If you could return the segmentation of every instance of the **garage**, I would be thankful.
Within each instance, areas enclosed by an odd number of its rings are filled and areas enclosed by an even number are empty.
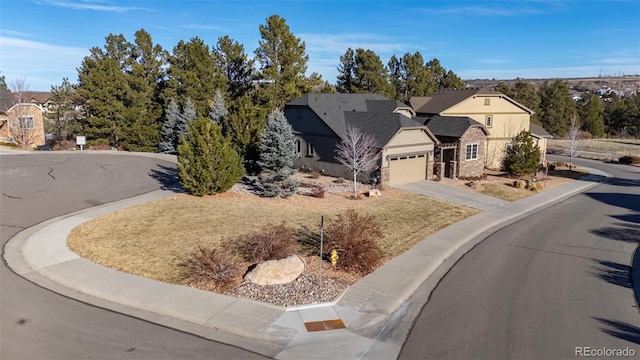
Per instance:
[[[419,155],[397,156],[393,156],[389,157],[389,185],[399,184],[418,181],[426,179],[427,169],[427,158],[426,154],[417,154]]]

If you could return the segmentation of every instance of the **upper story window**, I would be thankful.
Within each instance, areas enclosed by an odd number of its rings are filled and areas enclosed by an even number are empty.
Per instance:
[[[486,115],[485,118],[485,126],[488,127],[492,127],[493,121],[493,115]]]
[[[484,100],[484,104],[485,106],[489,106],[490,104],[490,98],[485,98]]]
[[[22,115],[18,117],[19,123],[19,128],[22,129],[34,129],[35,127],[34,116],[32,115]]]
[[[308,142],[307,145],[307,156],[315,156],[315,150],[314,143],[312,142]]]

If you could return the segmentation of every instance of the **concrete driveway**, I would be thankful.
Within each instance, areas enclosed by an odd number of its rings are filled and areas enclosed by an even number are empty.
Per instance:
[[[459,187],[432,181],[422,180],[424,181],[395,185],[393,187],[407,191],[436,198],[455,203],[487,211],[506,204],[510,202],[504,200],[472,191],[463,189]]]

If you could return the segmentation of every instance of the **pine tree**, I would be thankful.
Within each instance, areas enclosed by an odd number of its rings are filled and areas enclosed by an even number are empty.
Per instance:
[[[175,154],[177,150],[176,147],[177,142],[176,137],[176,126],[181,116],[179,107],[175,101],[171,100],[165,112],[165,119],[162,126],[161,131],[160,129],[161,140],[158,147],[158,151],[161,153]]]
[[[240,180],[243,174],[242,160],[232,147],[229,139],[223,136],[219,124],[214,124],[207,118],[201,117],[189,123],[189,137],[182,136],[178,148],[178,172],[181,185],[192,194],[199,196],[215,194],[229,189]]]
[[[378,55],[373,50],[365,50],[360,48],[355,50],[354,63],[354,77],[352,83],[352,92],[357,93],[373,93],[382,95],[392,97],[394,89],[388,81],[388,70],[384,66]]]
[[[219,38],[216,46],[213,50],[213,55],[216,65],[221,73],[225,78],[228,87],[224,90],[232,101],[248,93],[252,88],[252,82],[254,78],[254,60],[248,58],[244,50],[243,45],[232,39],[228,36],[224,36]]]
[[[225,119],[226,131],[225,135],[230,138],[237,152],[247,160],[248,170],[253,170],[252,165],[258,160],[259,152],[260,139],[266,123],[267,114],[266,110],[254,104],[248,95],[244,95],[231,103],[229,113]]]
[[[209,113],[209,117],[212,122],[221,124],[224,133],[226,134],[225,129],[224,119],[228,112],[225,105],[224,99],[220,91],[216,90],[214,97],[213,105]]]
[[[540,99],[540,113],[538,118],[545,129],[553,135],[564,136],[568,130],[569,124],[569,120],[575,111],[575,105],[570,96],[570,90],[567,84],[563,80],[557,79],[550,85],[548,81],[544,81],[538,92]]]
[[[586,93],[584,98],[577,103],[580,117],[584,122],[584,129],[590,133],[595,138],[601,138],[604,134],[604,106],[602,100],[594,94],[590,93]]]
[[[353,85],[355,66],[354,58],[355,54],[354,49],[348,48],[345,53],[345,54],[340,57],[340,64],[338,67],[338,73],[336,85],[337,91],[340,93],[354,93]]]
[[[295,194],[298,184],[296,180],[289,178],[297,172],[293,167],[294,160],[297,159],[298,155],[295,149],[295,139],[290,125],[281,111],[274,111],[268,115],[266,127],[261,137],[260,154],[260,159],[257,164],[264,170],[260,176],[260,181],[263,189],[262,194],[267,197],[274,197],[276,196],[287,197]]]
[[[507,150],[504,160],[504,169],[512,174],[519,175],[532,174],[536,172],[539,164],[541,155],[539,146],[535,145],[533,139],[528,131],[522,131],[514,138],[511,145]]]

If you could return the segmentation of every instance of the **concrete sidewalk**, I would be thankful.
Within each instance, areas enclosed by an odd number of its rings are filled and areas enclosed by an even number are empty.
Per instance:
[[[394,187],[408,191],[424,195],[467,206],[487,211],[495,208],[501,206],[508,204],[510,202],[473,191],[466,191],[454,186],[432,181],[423,180],[418,182],[396,185]]]
[[[127,207],[160,199],[173,193],[163,190],[81,211],[50,220],[23,231],[10,240],[5,247],[5,260],[14,271],[29,280],[67,296],[101,307],[280,359],[324,359],[329,358],[352,359],[388,359],[397,357],[419,308],[439,279],[467,252],[491,233],[532,213],[538,211],[605,181],[609,175],[590,168],[592,175],[512,203],[502,203],[489,210],[448,227],[431,236],[351,286],[332,303],[284,308],[242,298],[236,298],[134,276],[103,267],[81,258],[66,247],[66,236],[73,228],[90,219]],[[312,327],[334,330],[307,331]],[[413,296],[420,287],[420,296]]]

